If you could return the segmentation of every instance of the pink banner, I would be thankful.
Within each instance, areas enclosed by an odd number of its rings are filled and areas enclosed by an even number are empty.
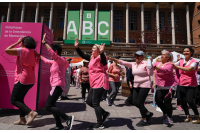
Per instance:
[[[50,66],[46,64],[42,61],[41,60],[40,71],[40,83],[39,100],[39,104],[38,109],[42,108],[46,103],[46,101],[50,92],[51,88],[50,83]],[[54,38],[53,34],[49,28],[45,25],[44,24],[43,35],[46,33],[46,41],[50,46],[53,42],[53,38]],[[50,55],[46,49],[45,46],[42,46],[41,55],[45,57],[46,58],[51,60],[51,56]]]
[[[16,56],[12,56],[5,53],[5,49],[10,45],[16,42],[17,42],[20,37],[30,36],[34,38],[37,43],[36,51],[39,53],[40,51],[41,41],[42,27],[42,23],[30,23],[10,22],[3,22],[2,25],[1,37],[0,42],[0,87],[0,108],[17,109],[10,103],[10,99],[14,84],[14,74],[16,67],[15,60],[16,62]],[[36,65],[35,69],[35,73],[36,81],[34,85],[28,92],[24,100],[25,104],[33,110],[36,110],[37,87],[38,81],[38,73],[39,65]]]

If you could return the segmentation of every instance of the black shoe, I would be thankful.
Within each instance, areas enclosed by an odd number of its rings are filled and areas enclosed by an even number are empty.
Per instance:
[[[153,113],[151,111],[149,115],[146,115],[146,117],[147,123],[153,115]]]
[[[103,113],[103,117],[102,122],[106,122],[105,121],[110,115],[109,111],[108,113],[107,111],[104,115]]]
[[[124,102],[126,106],[130,106],[130,104],[125,101],[126,102]]]
[[[74,116],[71,116],[69,120],[66,121],[67,126],[66,129],[67,130],[71,130],[73,124],[74,118]]]
[[[66,97],[61,96],[61,100],[70,100],[68,99],[70,98]]]
[[[98,123],[94,125],[93,124],[92,128],[97,130],[98,129],[104,129],[105,128],[103,124],[100,124]]]
[[[135,125],[139,127],[148,126],[148,123],[146,122],[143,121],[145,120],[141,120],[140,122]]]
[[[55,127],[48,129],[51,130],[63,130],[64,129],[63,125],[62,127],[59,127],[55,126]]]

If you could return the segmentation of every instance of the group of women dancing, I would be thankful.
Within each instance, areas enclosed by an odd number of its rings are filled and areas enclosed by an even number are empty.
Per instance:
[[[85,61],[84,67],[80,71],[80,81],[84,92],[82,97],[85,101],[85,91],[87,87],[89,91],[86,101],[86,104],[93,108],[96,114],[97,122],[92,128],[97,129],[103,129],[105,120],[110,116],[110,113],[106,111],[100,106],[100,102],[103,96],[105,91],[111,89],[112,91],[106,100],[109,106],[115,106],[114,101],[117,95],[118,89],[120,83],[119,78],[121,73],[118,64],[120,64],[132,69],[132,74],[134,77],[133,86],[130,84],[133,89],[131,101],[130,103],[138,108],[142,118],[140,122],[135,125],[138,126],[147,126],[149,121],[154,114],[146,108],[144,104],[147,96],[153,85],[156,89],[155,99],[156,103],[163,113],[161,119],[165,123],[173,123],[172,115],[173,113],[172,102],[172,98],[175,92],[176,91],[180,92],[181,105],[186,115],[184,122],[188,122],[192,121],[194,125],[200,123],[200,118],[199,113],[193,99],[194,92],[197,85],[196,73],[198,68],[198,62],[192,58],[194,51],[191,47],[185,47],[183,50],[183,54],[186,58],[172,64],[173,54],[166,50],[161,51],[161,62],[152,63],[152,57],[148,57],[147,62],[144,58],[145,54],[143,51],[138,51],[134,53],[135,58],[135,62],[129,62],[106,56],[104,53],[105,44],[100,45],[96,44],[92,47],[92,55],[84,54],[79,47],[78,39],[76,39],[74,45],[77,52]],[[46,110],[52,113],[56,122],[56,126],[50,129],[52,130],[71,129],[74,121],[74,116],[68,116],[61,110],[55,106],[55,104],[62,92],[65,92],[65,71],[69,65],[65,58],[61,57],[62,47],[58,44],[53,44],[49,46],[45,40],[46,36],[46,32],[43,37],[42,43],[45,47],[51,56],[52,60],[47,59],[39,54],[34,50],[36,47],[36,42],[31,36],[21,38],[15,43],[6,48],[5,52],[10,55],[17,56],[14,86],[10,100],[13,105],[19,108],[20,114],[20,119],[13,124],[29,125],[39,113],[30,109],[24,102],[24,98],[28,91],[31,89],[35,82],[35,64],[40,59],[45,63],[51,66],[50,69],[50,79],[51,89],[45,106]],[[187,104],[191,107],[195,115],[193,121],[190,115]],[[115,62],[108,68],[107,64],[109,59]],[[61,122],[61,118],[65,120],[66,124],[65,128]],[[155,77],[152,85],[151,78],[154,72]],[[28,115],[28,120],[26,121],[25,116]],[[15,48],[18,44],[19,48]]]

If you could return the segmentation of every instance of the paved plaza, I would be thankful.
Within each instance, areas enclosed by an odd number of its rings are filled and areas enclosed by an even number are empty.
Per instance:
[[[160,119],[162,113],[156,111],[156,107],[152,107],[152,93],[149,93],[145,103],[146,108],[150,111],[154,113],[153,117],[149,120],[149,126],[141,127],[137,127],[136,124],[141,120],[141,116],[139,111],[136,107],[132,106],[125,106],[124,102],[127,97],[121,96],[121,91],[120,89],[115,102],[116,107],[110,106],[107,105],[106,101],[101,101],[101,106],[107,111],[111,113],[110,117],[104,122],[105,130],[200,130],[200,124],[184,123],[183,120],[185,116],[183,111],[179,111],[175,109],[176,105],[176,102],[173,98],[173,106],[174,108],[172,117],[175,123],[168,125],[164,124]],[[74,115],[75,117],[74,123],[72,129],[73,130],[92,130],[88,128],[96,123],[96,118],[95,114],[94,109],[90,107],[84,103],[82,103],[81,92],[80,94],[80,89],[75,89],[75,87],[71,87],[69,92],[69,96],[70,100],[57,101],[56,106],[60,108],[68,115]],[[0,109],[0,130],[47,130],[55,126],[55,121],[52,114],[44,109],[40,109],[38,112],[39,114],[30,125],[14,125],[13,122],[19,119],[19,110],[4,109]],[[189,109],[190,113],[193,117],[194,115],[191,109]],[[65,123],[63,120],[63,124],[65,127]],[[200,113],[200,108],[198,108],[198,109]],[[86,93],[86,97],[87,95],[89,93]]]

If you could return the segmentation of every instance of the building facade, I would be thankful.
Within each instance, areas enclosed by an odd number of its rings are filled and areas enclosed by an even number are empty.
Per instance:
[[[69,15],[70,11],[79,11],[79,21],[77,37],[81,41],[83,37],[83,28],[84,24],[83,15],[85,11],[94,11],[93,36],[93,40],[98,40],[99,32],[98,22],[99,16],[98,17],[100,11],[109,11],[110,22],[109,25],[109,37],[110,45],[106,45],[105,50],[106,54],[110,56],[120,55],[124,57],[131,57],[131,54],[139,49],[137,45],[143,44],[147,44],[146,52],[159,55],[161,50],[166,49],[173,51],[182,52],[182,48],[187,45],[195,48],[196,56],[200,53],[200,47],[198,47],[200,40],[200,21],[199,17],[200,7],[200,2],[176,2],[172,3],[168,2],[162,2],[158,3],[152,2],[85,2],[57,2],[53,3],[43,2],[38,2],[14,3],[16,2],[8,3],[5,2],[0,4],[0,16],[5,16],[2,19],[3,22],[41,22],[43,17],[44,23],[51,29],[54,34],[54,43],[63,43],[63,40],[67,40],[68,33],[67,29],[69,25]],[[63,56],[78,56],[75,51],[73,44],[63,44]],[[80,46],[83,51],[89,54],[93,45],[85,44]]]

